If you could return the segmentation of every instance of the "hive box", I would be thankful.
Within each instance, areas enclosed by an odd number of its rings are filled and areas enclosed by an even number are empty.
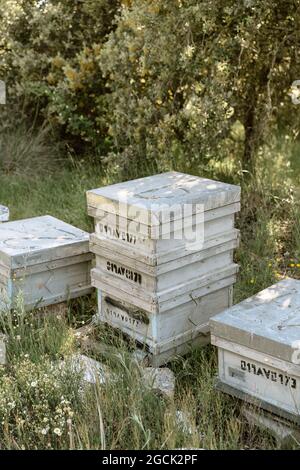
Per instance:
[[[230,266],[233,262],[233,251],[238,245],[238,231],[232,231],[214,239],[208,240],[201,251],[193,252],[167,262],[161,264],[161,259],[157,258],[157,265],[150,265],[144,262],[125,256],[121,252],[110,249],[100,243],[95,242],[93,236],[90,248],[96,255],[96,269],[104,275],[109,275],[113,278],[111,282],[118,283],[121,290],[128,291],[128,284],[132,285],[136,291],[139,291],[140,295],[159,292],[175,286],[181,283]]]
[[[189,253],[201,250],[206,242],[210,239],[220,237],[234,229],[234,215],[240,208],[240,204],[236,203],[213,210],[207,211],[202,214],[198,223],[194,222],[190,224],[187,218],[179,220],[177,220],[175,224],[160,226],[164,228],[164,233],[160,234],[160,238],[149,238],[149,235],[143,234],[143,226],[134,221],[129,221],[125,219],[117,218],[106,213],[101,220],[95,218],[95,232],[91,242],[101,244],[102,247],[109,246],[125,255],[153,265],[184,256]],[[200,240],[199,243],[193,244],[196,232]]]
[[[99,319],[122,331],[139,343],[147,346],[147,350],[156,356],[164,354],[164,359],[176,354],[179,347],[181,353],[189,348],[191,342],[199,338],[202,344],[209,342],[209,317],[229,307],[232,303],[232,286],[235,278],[228,278],[210,285],[209,289],[205,285],[198,293],[198,298],[191,295],[189,300],[160,314],[152,314],[120,299],[120,297],[112,296],[110,292],[98,290]]]
[[[9,219],[9,209],[6,207],[2,205],[0,205],[0,223],[3,222],[7,222]]]
[[[91,262],[93,256],[89,251],[89,234],[50,216],[32,218],[0,224],[0,276],[1,308],[12,308],[20,291],[22,292],[25,308],[30,309],[36,307],[41,307],[61,302],[91,292],[90,274]]]
[[[226,232],[232,229],[234,224],[234,213],[239,211],[240,187],[176,172],[170,172],[162,174],[130,181],[93,190],[87,192],[88,213],[95,218],[96,222],[95,228],[97,237],[104,239],[111,239],[122,246],[126,255],[134,257],[139,254],[151,256],[184,247],[191,251],[199,251],[205,239],[220,233]],[[137,254],[132,254],[135,249]]]
[[[219,367],[219,375],[218,388],[248,402],[254,403],[265,409],[300,425],[300,280],[286,279],[250,298],[212,318],[210,322],[212,343],[218,347]]]

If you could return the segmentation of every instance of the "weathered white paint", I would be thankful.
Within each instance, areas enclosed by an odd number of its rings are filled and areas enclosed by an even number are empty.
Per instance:
[[[50,216],[45,216],[20,221],[8,222],[0,226],[0,287],[1,295],[0,308],[12,308],[18,295],[22,295],[25,308],[41,307],[64,301],[91,292],[90,274],[92,255],[89,251],[89,234]]]
[[[200,334],[205,335],[209,333],[209,320],[211,316],[229,307],[232,302],[232,286],[222,288],[218,289],[219,285],[211,286],[212,292],[200,297],[191,299],[187,302],[164,312],[160,314],[155,314],[144,311],[131,304],[125,302],[119,297],[111,297],[109,293],[98,290],[98,296],[99,320],[119,329],[130,336],[136,341],[147,346],[149,351],[154,354],[159,354],[169,350],[181,344],[186,343],[194,339]]]
[[[88,208],[89,215],[93,216],[95,220],[95,232],[101,237],[112,239],[128,244],[143,247],[149,239],[157,240],[164,239],[171,233],[173,238],[178,240],[178,236],[182,231],[182,226],[186,229],[203,229],[202,225],[204,224],[205,236],[207,237],[208,231],[214,228],[217,234],[216,225],[221,220],[231,228],[234,220],[234,214],[240,210],[240,203],[234,203],[219,208],[197,213],[197,218],[195,214],[191,216],[183,212],[181,219],[177,219],[171,223],[166,222],[158,226],[151,226],[140,222],[139,219],[133,220],[93,208]]]
[[[164,268],[161,273],[154,267],[150,267],[145,264],[135,262],[132,258],[126,258],[112,252],[109,257],[96,255],[96,261],[97,269],[102,272],[115,278],[128,282],[141,291],[146,293],[153,292],[160,292],[173,287],[184,281],[186,282],[193,279],[227,267],[233,263],[233,249],[236,245],[232,244],[228,244],[227,249],[221,250],[216,254],[214,253],[202,259],[194,261],[192,256],[185,257],[191,259],[180,258],[172,263],[168,263],[170,266],[161,265],[160,268]],[[186,260],[183,265],[182,259]]]
[[[0,226],[0,263],[12,268],[25,267],[72,256],[89,252],[88,242],[89,238],[89,234],[81,230],[55,218],[49,215],[45,216],[8,222]]]
[[[91,241],[90,248],[92,252],[96,254],[96,261],[99,261],[98,267],[103,263],[99,260],[104,257],[108,260],[112,260],[137,270],[150,276],[158,276],[169,273],[174,270],[180,271],[187,266],[191,265],[195,267],[195,263],[202,262],[218,255],[222,255],[226,252],[230,252],[238,246],[239,239],[238,234],[234,232],[232,232],[221,238],[210,240],[204,246],[203,250],[195,252],[188,252],[181,253],[181,256],[174,256],[174,258],[169,257],[168,261],[163,262],[160,258],[150,260],[149,264],[142,259],[124,256],[120,251],[111,249],[114,247],[109,248],[109,244],[102,245]],[[154,265],[153,261],[158,261]]]
[[[264,409],[275,412],[280,416],[286,416],[300,424],[300,367],[297,375],[290,374],[281,369],[275,368],[264,362],[264,355],[259,362],[251,359],[245,354],[241,355],[219,348],[218,350],[220,389],[226,390],[226,386],[228,386],[228,392],[248,402],[256,404]]]
[[[233,228],[234,221],[227,218],[226,220],[220,219],[216,219],[207,223],[204,227],[203,237],[200,243],[195,248],[191,246],[188,240],[184,238],[180,238],[181,234],[178,239],[161,240],[157,240],[146,238],[141,238],[140,235],[130,235],[127,233],[113,230],[109,233],[122,237],[124,234],[124,239],[130,242],[118,240],[109,236],[103,236],[96,233],[91,235],[91,248],[93,251],[93,246],[98,246],[102,248],[113,249],[114,251],[149,264],[155,265],[164,263],[170,260],[181,257],[204,250],[210,246],[218,245],[230,239],[238,237],[239,231]]]
[[[174,286],[165,290],[155,293],[146,291],[125,280],[118,279],[113,276],[107,275],[95,267],[91,272],[92,280],[92,285],[98,289],[110,292],[114,296],[121,297],[125,302],[134,303],[137,307],[152,313],[158,313],[189,301],[192,298],[193,299],[210,292],[212,283],[219,282],[221,284],[226,283],[229,278],[231,283],[234,283],[238,268],[236,264],[232,263],[219,271],[208,273],[190,280],[181,282]]]
[[[213,334],[217,336],[284,360],[300,365],[300,351],[298,355],[297,353],[300,349],[300,281],[292,279],[285,279],[225,311],[212,319],[211,324]]]
[[[300,423],[300,282],[292,279],[285,279],[254,296],[228,309],[211,319],[211,342],[218,347],[219,359],[219,388],[249,402],[255,402],[262,408],[273,412],[278,415]]]
[[[143,224],[151,226],[159,226],[169,217],[170,207],[176,207],[172,214],[171,220],[182,219],[182,209],[184,204],[190,204],[194,205],[192,213],[202,210],[199,205],[202,205],[204,211],[214,209],[234,203],[239,202],[240,198],[240,187],[219,182],[207,179],[176,172],[170,172],[117,184],[93,190],[87,192],[87,198],[88,208],[99,209],[110,213],[117,214],[128,219],[135,220],[137,212],[139,216],[139,221]]]
[[[239,267],[233,263],[233,251],[239,244],[239,231],[234,229],[234,215],[240,208],[240,187],[176,172],[171,172],[89,191],[87,195],[88,213],[95,218],[95,234],[91,235],[90,248],[96,255],[96,267],[92,271],[92,283],[99,291],[99,318],[126,333],[137,341],[147,346],[152,354],[154,363],[161,364],[177,354],[186,352],[192,344],[206,344],[209,339],[209,318],[216,313],[232,305],[232,288]],[[196,234],[197,245],[192,243],[191,234]]]
[[[8,207],[1,205],[0,206],[0,223],[3,222],[7,222],[9,219],[9,211]]]

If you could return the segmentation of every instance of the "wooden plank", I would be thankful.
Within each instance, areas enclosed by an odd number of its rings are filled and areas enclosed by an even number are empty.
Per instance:
[[[234,230],[215,238],[211,238],[206,241],[201,251],[191,251],[182,249],[169,252],[164,256],[155,255],[151,257],[146,255],[142,255],[138,252],[129,250],[124,251],[120,245],[107,241],[103,241],[96,239],[92,234],[90,244],[90,250],[98,256],[103,257],[112,258],[116,261],[126,264],[148,274],[158,275],[172,270],[184,265],[194,263],[198,261],[203,260],[218,254],[235,249],[239,243],[239,230]]]
[[[249,359],[262,362],[276,369],[279,369],[284,372],[288,374],[295,375],[299,375],[299,366],[289,362],[271,356],[265,353],[259,352],[248,347],[242,346],[237,343],[232,342],[215,336],[212,331],[211,336],[211,343],[220,349],[224,349],[238,355],[246,355]]]
[[[231,341],[280,359],[300,365],[300,281],[291,279],[285,279],[254,296],[236,305],[213,318],[211,322],[212,331],[214,335]]]
[[[136,291],[139,291],[142,296],[144,292],[151,293],[160,292],[173,287],[183,282],[187,282],[197,277],[203,276],[230,266],[233,262],[233,250],[227,250],[200,260],[198,261],[182,264],[182,258],[171,264],[169,272],[166,270],[161,273],[157,273],[155,268],[136,263],[132,258],[125,259],[118,255],[111,254],[109,258],[102,256],[96,256],[96,260],[97,270],[103,274],[111,276],[117,280],[121,280],[133,285]],[[143,271],[138,268],[142,267]]]
[[[13,269],[10,271],[12,278],[21,278],[35,274],[40,273],[47,271],[53,271],[60,268],[69,266],[76,265],[86,262],[93,261],[94,257],[92,253],[86,253],[66,258],[59,259],[45,263],[28,266],[23,267],[18,269]]]
[[[90,277],[91,261],[85,261],[76,264],[72,264],[68,266],[62,266],[55,269],[49,269],[42,272],[32,273],[22,278],[7,279],[6,283],[0,283],[1,299],[1,304],[2,308],[13,308],[18,297],[21,296],[26,310],[36,307],[41,307],[68,300],[92,292]]]
[[[137,307],[150,313],[161,313],[177,306],[188,302],[202,296],[223,288],[228,287],[234,284],[236,280],[236,275],[234,269],[225,270],[220,274],[209,277],[209,279],[200,279],[200,282],[192,284],[188,283],[184,292],[173,291],[169,296],[161,301],[157,296],[151,296],[147,299],[134,296],[127,287],[127,291],[120,290],[120,288],[113,285],[112,282],[105,282],[102,278],[96,281],[92,276],[92,285],[97,288],[111,295],[116,297],[129,304],[133,304]]]

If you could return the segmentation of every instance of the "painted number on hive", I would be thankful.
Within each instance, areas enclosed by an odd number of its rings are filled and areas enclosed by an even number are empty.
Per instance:
[[[241,370],[247,372],[256,376],[260,376],[268,380],[281,384],[281,385],[295,389],[297,388],[297,380],[294,378],[279,372],[274,371],[264,367],[259,366],[255,364],[242,360],[241,363]]]

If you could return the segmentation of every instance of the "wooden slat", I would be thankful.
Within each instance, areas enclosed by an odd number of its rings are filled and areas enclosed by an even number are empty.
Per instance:
[[[222,386],[231,388],[234,395],[239,396],[243,399],[248,401],[257,402],[262,408],[272,410],[281,416],[281,412],[288,414],[299,420],[300,412],[300,367],[296,368],[293,364],[289,364],[264,354],[259,354],[255,351],[236,345],[231,345],[223,344],[226,348],[221,347],[222,343],[218,343],[218,338],[212,337],[212,342],[218,345],[219,367],[219,382]]]
[[[0,306],[5,309],[14,307],[17,299],[21,295],[26,310],[30,309],[36,306],[41,307],[68,300],[70,298],[74,298],[92,292],[90,276],[91,261],[82,261],[76,264],[63,265],[54,269],[48,269],[43,272],[39,271],[23,277],[2,279],[0,283],[0,294],[1,292]]]
[[[150,238],[157,239],[163,235],[170,232],[170,228],[175,228],[180,229],[182,222],[177,221],[176,224],[171,225],[168,221],[152,227],[149,225],[141,223],[140,221],[115,215],[93,207],[88,207],[88,214],[95,219],[95,232],[105,236],[105,232],[110,231],[114,228],[118,228],[128,239],[138,236],[141,238]],[[184,221],[184,227],[196,226],[196,222],[207,224],[216,219],[223,219],[227,218],[233,221],[234,214],[240,210],[240,203],[229,204],[229,205],[206,211],[203,213],[203,217],[195,217],[195,214],[191,216],[185,216],[184,211],[180,220]],[[202,211],[198,213],[202,215]],[[117,239],[121,239],[119,235]]]
[[[233,249],[224,251],[194,262],[186,263],[180,263],[181,259],[171,264],[170,269],[158,273],[155,268],[144,265],[141,266],[143,271],[138,268],[140,265],[131,258],[129,264],[127,259],[122,259],[112,255],[108,258],[101,256],[96,256],[96,263],[98,271],[113,278],[117,281],[122,281],[134,286],[135,291],[139,291],[141,295],[151,293],[162,292],[168,289],[173,288],[179,284],[204,276],[230,266],[233,262]]]
[[[184,265],[205,259],[216,254],[237,248],[239,241],[239,231],[234,229],[219,236],[207,239],[204,244],[202,249],[198,251],[192,251],[182,248],[174,250],[158,255],[159,254],[152,255],[128,248],[124,250],[123,246],[115,242],[106,240],[100,240],[91,234],[90,245],[90,249],[95,255],[106,257],[111,257],[125,264],[132,265],[133,261],[136,268],[143,272],[160,274],[172,270],[172,266]],[[153,267],[152,272],[150,267]]]

